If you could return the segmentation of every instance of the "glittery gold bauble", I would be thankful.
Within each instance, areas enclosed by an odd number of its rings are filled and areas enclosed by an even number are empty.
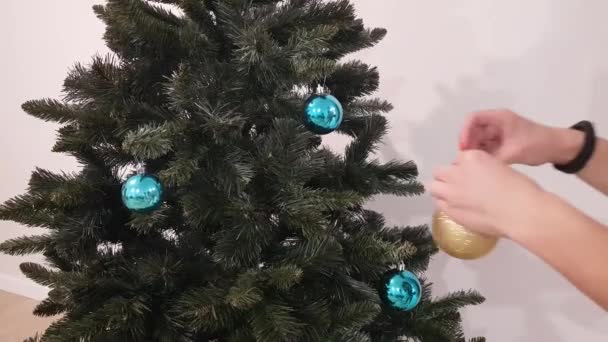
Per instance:
[[[479,258],[484,256],[494,249],[497,243],[498,239],[494,237],[485,236],[469,231],[461,225],[455,222],[443,212],[436,212],[433,218],[433,225],[432,230],[433,234],[433,238],[438,247],[449,255],[456,258],[470,260]]]

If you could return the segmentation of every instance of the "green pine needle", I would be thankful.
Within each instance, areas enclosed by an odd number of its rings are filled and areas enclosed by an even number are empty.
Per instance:
[[[26,262],[21,264],[20,263],[20,268],[23,273],[30,279],[41,285],[46,286],[51,286],[56,279],[55,277],[56,273],[47,269],[44,267],[38,264],[30,262]]]
[[[59,123],[69,123],[77,121],[79,117],[78,114],[79,109],[74,105],[69,105],[59,101],[50,99],[44,99],[40,100],[35,100],[26,102],[22,105],[22,109],[29,114],[45,121],[53,121]]]
[[[140,160],[155,159],[162,157],[173,150],[172,141],[171,140],[173,133],[176,129],[172,124],[166,123],[167,124],[158,125],[150,124],[139,127],[136,131],[132,131],[127,134],[123,143],[123,149]]]
[[[53,241],[53,237],[49,235],[41,235],[37,236],[25,236],[17,238],[7,240],[1,243],[0,244],[0,251],[7,254],[12,255],[23,255],[39,253],[43,252],[52,245]]]
[[[478,305],[484,302],[485,298],[475,291],[470,290],[468,291],[459,291],[451,293],[445,296],[435,300],[431,303],[430,303],[426,309],[434,315],[440,315],[446,312],[452,312],[469,305]]]
[[[49,317],[58,315],[66,311],[67,308],[63,305],[55,302],[47,298],[38,304],[33,311],[34,315],[42,317]]]
[[[256,341],[265,342],[286,341],[296,339],[300,336],[304,324],[298,321],[294,314],[294,309],[280,303],[270,304],[258,308],[253,317],[251,323]]]
[[[371,302],[354,302],[356,303],[351,303],[344,306],[338,311],[335,318],[336,322],[334,325],[333,329],[344,332],[357,331],[372,322],[376,316],[380,313],[381,309],[377,303]]]
[[[273,286],[281,290],[288,290],[301,281],[304,273],[302,269],[294,265],[284,265],[276,268],[272,268],[266,271],[266,274],[268,278],[268,283]]]

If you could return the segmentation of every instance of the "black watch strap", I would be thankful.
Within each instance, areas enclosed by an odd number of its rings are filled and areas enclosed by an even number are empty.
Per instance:
[[[579,130],[585,134],[584,141],[581,151],[578,154],[573,160],[565,164],[559,164],[553,165],[556,169],[564,173],[573,174],[580,172],[587,164],[593,155],[596,144],[596,134],[592,123],[586,120],[578,123],[572,126],[571,129]]]

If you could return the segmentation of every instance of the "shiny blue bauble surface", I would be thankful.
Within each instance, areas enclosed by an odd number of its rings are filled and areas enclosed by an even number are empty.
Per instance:
[[[131,177],[122,185],[122,199],[125,206],[129,209],[136,212],[148,212],[158,208],[161,204],[162,200],[163,190],[161,183],[157,178],[151,175],[142,175],[138,174]]]
[[[417,277],[412,273],[408,271],[400,271],[389,278],[388,282],[386,284],[386,296],[391,305],[395,308],[404,311],[408,311],[414,309],[420,302],[422,295],[422,287]]]
[[[343,121],[343,109],[341,104],[334,96],[327,94],[323,94],[321,95],[313,95],[305,102],[305,116],[304,121],[307,128],[312,132],[316,134],[327,134],[337,129]]]

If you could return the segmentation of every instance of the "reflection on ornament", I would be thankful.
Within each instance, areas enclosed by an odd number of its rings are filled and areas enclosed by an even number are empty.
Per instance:
[[[304,122],[307,128],[312,132],[316,134],[327,134],[337,129],[343,121],[343,109],[341,104],[334,96],[327,94],[314,94],[305,102],[305,115]]]
[[[146,212],[154,210],[160,206],[162,199],[163,190],[160,181],[152,175],[139,174],[131,177],[122,185],[122,199],[125,206],[131,210],[137,212]]]
[[[408,271],[400,271],[391,276],[386,284],[386,298],[394,308],[405,311],[408,311],[414,309],[420,301],[422,296],[422,287],[417,277],[412,273]]]
[[[461,225],[455,222],[443,212],[436,212],[433,218],[433,225],[432,229],[433,235],[433,239],[440,249],[449,255],[456,258],[468,260],[476,259],[484,256],[494,249],[498,241],[498,238],[481,235],[470,231]]]

